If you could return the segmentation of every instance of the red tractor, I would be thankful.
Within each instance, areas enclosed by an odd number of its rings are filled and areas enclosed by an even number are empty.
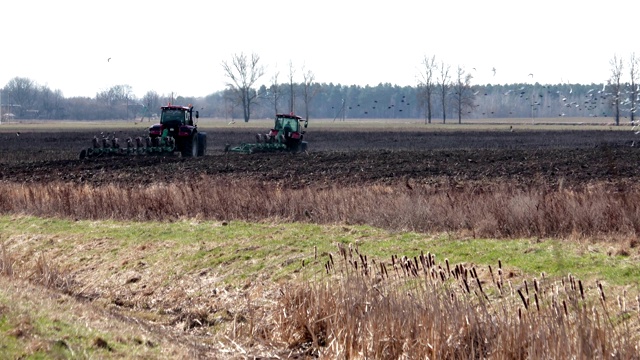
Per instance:
[[[176,151],[180,152],[182,156],[193,157],[205,155],[207,146],[206,132],[199,132],[193,118],[199,118],[199,112],[193,110],[193,106],[178,106],[169,104],[161,107],[160,123],[152,125],[149,129],[149,133],[144,142],[140,136],[134,140],[130,138],[126,140],[126,146],[120,146],[119,139],[114,136],[111,138],[103,137],[101,142],[94,136],[92,147],[81,151],[80,159],[104,156],[125,155],[153,155],[172,154]]]
[[[161,106],[161,112],[160,123],[153,125],[149,128],[149,135],[152,145],[162,145],[164,139],[171,138],[175,143],[175,150],[179,151],[183,156],[195,157],[204,155],[206,151],[206,133],[198,131],[197,127],[194,123],[194,117],[199,119],[199,112],[193,110],[193,106],[189,105],[188,107],[168,104],[167,106]]]

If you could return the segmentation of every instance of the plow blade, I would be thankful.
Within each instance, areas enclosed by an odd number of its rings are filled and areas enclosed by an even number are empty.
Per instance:
[[[288,150],[287,145],[280,143],[245,143],[235,147],[229,147],[228,144],[224,151],[231,152],[236,152],[240,153],[251,154],[261,152],[277,152],[284,151]]]
[[[122,156],[158,155],[166,155],[173,154],[176,150],[175,141],[169,137],[164,138],[154,138],[156,139],[147,138],[144,145],[141,138],[137,138],[135,143],[129,138],[125,147],[120,146],[117,138],[110,139],[103,138],[101,147],[97,138],[93,138],[93,146],[87,149],[83,149],[79,155],[80,159],[101,157]]]

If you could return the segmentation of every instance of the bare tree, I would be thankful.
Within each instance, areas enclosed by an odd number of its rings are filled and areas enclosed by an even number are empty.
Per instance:
[[[129,115],[129,102],[132,98],[132,86],[124,84],[126,85],[116,85],[106,90],[104,90],[96,94],[96,100],[106,105],[114,118],[123,118],[128,119]]]
[[[432,117],[432,96],[434,92],[435,83],[434,80],[434,72],[436,68],[436,62],[435,55],[430,58],[428,58],[425,54],[422,64],[424,67],[423,71],[420,75],[419,86],[421,90],[426,107],[426,115],[425,119],[430,125]]]
[[[5,102],[9,103],[9,107],[16,108],[11,110],[19,116],[23,116],[25,112],[31,108],[37,99],[37,86],[35,82],[29,78],[19,77],[15,77],[9,81],[5,87],[4,92],[6,98]]]
[[[253,87],[259,78],[264,75],[264,69],[260,64],[260,58],[257,54],[253,53],[250,59],[244,53],[234,54],[232,58],[231,64],[226,61],[221,62],[226,77],[230,80],[227,84],[227,86],[235,96],[238,101],[242,104],[243,109],[244,121],[248,123],[251,113],[251,105],[254,104],[257,98],[257,93]]]
[[[48,119],[59,118],[62,116],[62,106],[64,98],[63,94],[61,90],[57,90],[53,91],[46,86],[40,86],[38,89],[38,100],[36,105],[40,110],[40,116]]]
[[[237,103],[236,98],[236,94],[230,89],[225,89],[223,92],[225,121],[231,118],[230,123],[235,123],[235,118],[234,116],[235,112],[235,107]]]
[[[294,84],[293,80],[295,72],[292,61],[290,61],[289,64],[289,75],[290,95],[290,113],[293,114],[295,110],[295,99]]]
[[[640,72],[638,68],[640,60],[633,52],[630,57],[629,64],[630,85],[629,94],[629,99],[628,99],[630,107],[629,111],[631,123],[635,125],[635,113],[638,101],[638,98],[640,91],[638,82],[640,77]]]
[[[622,59],[617,57],[617,55],[613,55],[615,56],[610,60],[611,70],[611,76],[607,83],[611,89],[612,100],[610,104],[613,108],[615,116],[615,120],[616,126],[619,126],[620,114],[620,99],[622,87],[621,78],[622,78],[623,64]]]
[[[141,119],[141,122],[147,116],[150,123],[152,114],[160,107],[160,98],[159,94],[154,90],[149,91],[143,96],[142,101],[145,110]]]
[[[303,65],[303,100],[305,104],[305,118],[307,122],[309,119],[309,106],[312,99],[318,94],[319,88],[315,82],[315,77],[314,73],[310,70],[305,70]]]
[[[279,71],[276,70],[274,74],[271,79],[271,83],[270,88],[271,94],[270,98],[273,103],[274,107],[274,116],[279,113],[278,112],[278,103],[281,96],[280,87],[279,82],[278,84]]]
[[[445,64],[443,60],[440,65],[440,70],[438,79],[438,83],[442,108],[442,114],[443,124],[446,123],[446,117],[447,99],[450,76],[449,74],[450,66]]]
[[[456,73],[456,79],[453,85],[453,91],[454,89],[453,97],[455,104],[455,108],[458,118],[458,123],[461,123],[462,114],[466,111],[470,112],[474,105],[475,96],[471,87],[471,83],[472,75],[459,66],[458,65]]]

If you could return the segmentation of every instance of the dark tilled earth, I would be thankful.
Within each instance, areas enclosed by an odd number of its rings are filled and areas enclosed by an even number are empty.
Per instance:
[[[209,145],[207,157],[192,159],[177,156],[159,157],[119,157],[78,160],[80,150],[89,146],[94,133],[89,131],[0,133],[0,182],[44,182],[59,181],[95,184],[117,183],[126,186],[156,182],[170,182],[207,176],[231,179],[244,178],[278,182],[292,186],[315,184],[326,185],[341,185],[371,183],[391,183],[410,179],[415,182],[450,181],[516,181],[523,184],[534,182],[554,183],[559,181],[581,184],[597,181],[640,181],[640,150],[633,146],[636,135],[629,131],[594,130],[530,131],[454,131],[422,132],[373,130],[369,131],[317,130],[308,132],[309,152],[305,154],[274,153],[248,155],[223,153],[224,145],[251,142],[255,133],[246,129],[208,130]],[[116,132],[120,138],[135,134]]]

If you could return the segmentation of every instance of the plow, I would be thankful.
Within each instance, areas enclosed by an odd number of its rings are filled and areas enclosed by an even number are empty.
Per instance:
[[[232,147],[226,144],[225,152],[232,152],[250,154],[261,152],[303,152],[307,151],[308,144],[303,140],[305,132],[302,128],[307,128],[308,122],[300,117],[292,114],[276,114],[274,126],[267,134],[256,134],[256,143],[244,143],[238,146]]]
[[[199,117],[198,111],[194,111],[192,106],[178,106],[169,104],[161,107],[160,123],[150,126],[146,137],[127,138],[124,144],[120,144],[120,140],[114,135],[110,139],[107,135],[100,140],[97,136],[93,138],[92,146],[81,151],[79,157],[80,159],[115,156],[171,155],[178,152],[183,156],[190,157],[204,156],[206,152],[207,142],[206,133],[198,131],[197,126],[193,121]]]

